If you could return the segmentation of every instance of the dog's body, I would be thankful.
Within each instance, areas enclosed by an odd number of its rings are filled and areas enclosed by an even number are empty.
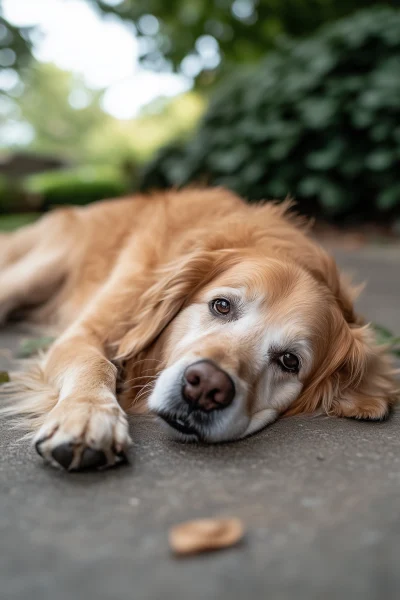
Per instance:
[[[88,207],[58,210],[16,233],[0,235],[0,322],[21,309],[29,310],[30,320],[54,327],[60,336],[35,370],[24,378],[25,392],[17,381],[19,398],[4,411],[31,417],[38,452],[49,461],[71,469],[115,464],[130,443],[125,412],[145,412],[149,408],[163,418],[172,434],[186,440],[222,441],[246,436],[275,420],[279,415],[321,411],[328,414],[377,420],[384,418],[395,400],[395,384],[388,356],[374,343],[372,333],[353,312],[351,289],[340,281],[334,261],[304,233],[302,221],[288,214],[288,206],[272,204],[249,206],[226,190],[216,189],[183,191],[97,203]]]

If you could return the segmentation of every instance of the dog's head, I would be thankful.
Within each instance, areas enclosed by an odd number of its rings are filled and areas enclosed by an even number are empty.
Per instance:
[[[307,251],[298,247],[298,255],[262,252],[254,248],[238,250],[222,249],[196,251],[167,266],[143,297],[137,325],[122,343],[121,354],[136,355],[152,344],[159,344],[163,367],[148,400],[148,407],[162,419],[174,437],[189,441],[217,442],[241,438],[257,431],[283,414],[323,411],[328,414],[371,419],[384,419],[395,395],[389,361],[375,344],[369,328],[361,325],[354,314],[349,290],[341,284],[334,261],[318,248],[308,245]]]

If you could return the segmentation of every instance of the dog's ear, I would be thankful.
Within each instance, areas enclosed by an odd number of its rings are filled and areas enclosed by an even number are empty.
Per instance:
[[[327,405],[327,412],[339,416],[373,420],[384,420],[388,415],[391,407],[398,397],[398,384],[394,377],[396,372],[393,367],[391,358],[385,346],[379,346],[376,342],[374,332],[368,324],[364,326],[353,326],[349,327],[350,335],[350,344],[341,367],[333,376],[335,380],[334,393]]]
[[[117,359],[126,359],[136,356],[152,344],[174,318],[192,295],[234,261],[234,252],[229,250],[210,250],[198,249],[158,269],[153,274],[148,290],[143,294],[135,311],[133,325],[129,332],[120,340],[117,355]]]
[[[373,331],[369,325],[361,326],[342,322],[336,338],[332,340],[332,347],[318,372],[310,380],[297,402],[287,411],[286,415],[315,412],[320,412],[331,415],[369,420],[384,420],[388,415],[391,407],[398,399],[399,387],[395,377],[396,373],[386,346],[381,346],[376,343]]]
[[[363,286],[354,287],[345,277],[341,276],[334,260],[322,250],[317,256],[317,262],[313,276],[320,277],[333,293],[340,314],[337,314],[334,329],[339,332],[334,348],[335,356],[331,358],[330,370],[334,367],[332,372],[325,380],[325,389],[321,390],[322,405],[326,413],[340,416],[373,420],[382,420],[388,415],[391,405],[396,401],[398,384],[394,378],[395,372],[387,347],[377,344],[374,331],[354,310],[354,301]]]

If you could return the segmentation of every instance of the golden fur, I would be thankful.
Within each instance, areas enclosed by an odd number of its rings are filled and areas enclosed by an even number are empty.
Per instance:
[[[14,233],[0,235],[0,320],[18,311],[28,315],[31,321],[52,327],[60,336],[47,355],[23,380],[8,387],[19,394],[5,410],[30,417],[35,431],[42,426],[41,440],[59,436],[59,441],[83,439],[81,447],[96,445],[99,437],[112,439],[105,450],[110,464],[114,461],[114,454],[123,451],[129,443],[124,412],[146,412],[146,397],[156,377],[172,360],[179,358],[178,343],[186,330],[181,310],[216,282],[221,285],[244,280],[255,295],[266,287],[275,318],[293,315],[294,324],[299,306],[303,310],[303,321],[313,332],[315,358],[302,383],[302,391],[290,406],[279,412],[291,415],[321,411],[329,415],[382,420],[396,399],[396,385],[390,360],[384,348],[376,345],[371,329],[353,311],[353,289],[340,278],[333,259],[306,235],[306,224],[290,212],[288,203],[278,204],[248,205],[227,190],[217,188],[208,190],[188,190],[102,202],[83,208],[68,208],[51,212],[36,223]],[[235,370],[251,386],[257,385],[251,364],[252,340],[227,353],[211,334],[202,341],[202,355],[215,361],[229,371]],[[71,469],[79,463],[79,457],[75,457]],[[117,387],[119,404],[114,401]]]

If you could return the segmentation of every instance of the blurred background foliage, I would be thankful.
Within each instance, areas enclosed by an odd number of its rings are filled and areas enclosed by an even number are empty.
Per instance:
[[[164,148],[157,157],[145,170],[141,184],[145,188],[187,184],[193,181],[226,186],[251,200],[258,200],[267,197],[281,198],[288,194],[293,195],[303,213],[332,218],[372,219],[398,214],[400,206],[400,12],[388,9],[361,12],[322,29],[315,35],[301,42],[287,41],[253,70],[235,74],[227,79],[216,93],[195,135],[187,144]]]
[[[162,96],[149,104],[133,119],[118,120],[104,110],[102,89],[91,89],[80,75],[39,60],[32,49],[41,33],[37,27],[20,27],[7,20],[0,4],[0,214],[45,210],[56,204],[83,203],[132,191],[192,183],[225,185],[250,199],[296,197],[301,211],[338,222],[386,219],[394,223],[400,212],[400,185],[398,178],[400,155],[400,10],[395,2],[357,0],[85,0],[105,19],[118,19],[128,25],[138,41],[138,58],[144,69],[185,74],[193,83],[192,90],[170,100]]]
[[[373,0],[169,0],[124,0],[115,4],[104,1],[92,0],[103,12],[116,14],[134,24],[141,43],[141,61],[150,68],[163,69],[168,62],[178,71],[186,62],[190,62],[200,83],[206,84],[241,64],[256,62],[274,47],[277,37],[283,34],[298,37],[302,37],[312,32],[321,25],[349,14],[360,8],[382,4]],[[212,50],[218,48],[219,62]]]

